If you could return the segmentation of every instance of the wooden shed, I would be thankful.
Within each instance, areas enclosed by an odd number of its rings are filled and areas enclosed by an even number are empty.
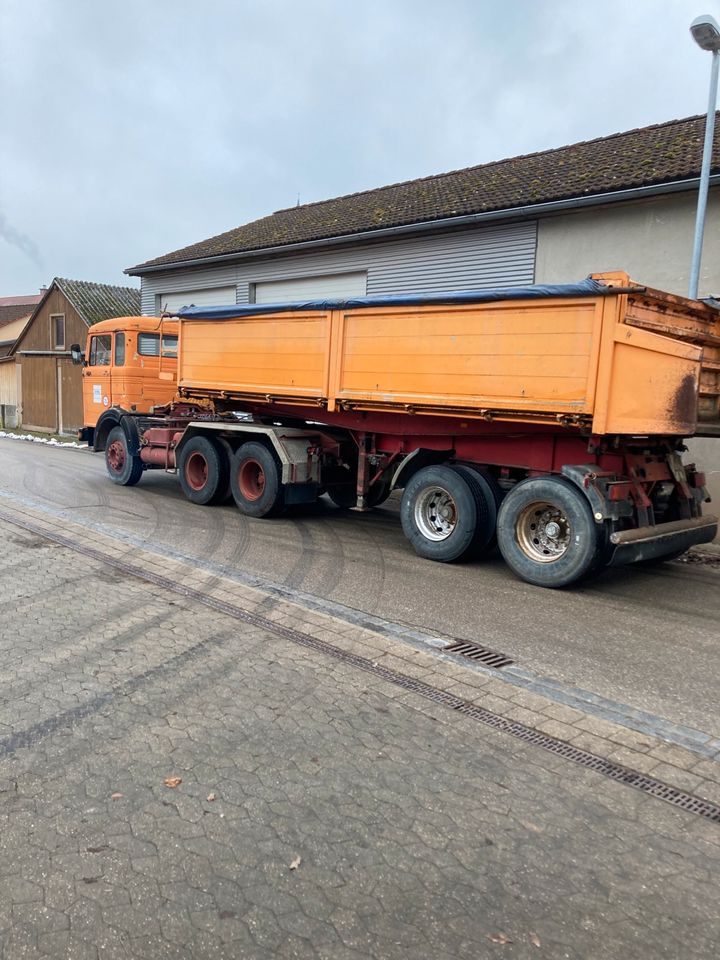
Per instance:
[[[140,290],[133,288],[55,278],[35,310],[27,326],[15,345],[13,352],[17,366],[19,419],[23,427],[53,433],[72,433],[82,425],[83,419],[81,368],[72,364],[70,353],[71,343],[85,343],[88,327],[97,322],[117,316],[140,316]]]

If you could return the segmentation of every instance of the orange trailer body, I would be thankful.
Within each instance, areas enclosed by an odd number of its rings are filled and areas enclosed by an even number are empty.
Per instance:
[[[584,427],[597,435],[643,435],[686,436],[720,431],[720,313],[701,304],[637,286],[624,274],[604,274],[594,278],[618,290],[600,295],[500,301],[490,303],[357,306],[251,314],[217,319],[182,316],[178,385],[182,395],[305,407],[334,411],[380,411],[421,415],[442,415]]]

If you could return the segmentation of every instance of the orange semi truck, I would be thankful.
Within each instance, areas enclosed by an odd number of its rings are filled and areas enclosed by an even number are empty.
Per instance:
[[[404,532],[418,555],[443,563],[481,557],[497,548],[517,576],[545,587],[563,587],[611,565],[668,559],[717,536],[718,519],[701,513],[707,497],[703,473],[682,461],[684,437],[720,435],[720,312],[712,306],[643,287],[622,273],[596,275],[576,284],[349,300],[182,309],[176,318],[120,318],[93,325],[84,354],[75,344],[73,358],[84,365],[85,426],[79,435],[105,456],[108,474],[116,484],[135,485],[149,468],[176,473],[189,500],[205,506],[232,498],[243,514],[264,518],[327,494],[342,508],[367,509],[382,503],[393,490],[403,490],[399,513]]]

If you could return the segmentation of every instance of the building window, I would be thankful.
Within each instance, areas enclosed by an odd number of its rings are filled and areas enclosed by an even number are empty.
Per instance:
[[[104,335],[102,336],[92,336],[91,343],[89,366],[109,366],[111,358],[111,335]]]
[[[65,316],[61,314],[50,315],[53,349],[58,350],[65,350]]]
[[[125,363],[125,332],[118,332],[115,336],[115,366],[123,366]]]

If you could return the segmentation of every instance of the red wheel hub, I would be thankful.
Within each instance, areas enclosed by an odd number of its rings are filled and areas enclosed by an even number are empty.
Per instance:
[[[125,464],[126,458],[126,454],[124,446],[121,441],[115,440],[108,446],[106,456],[107,464],[113,472],[121,473]]]
[[[204,489],[207,484],[208,478],[208,463],[205,457],[199,452],[193,452],[189,457],[185,466],[185,477],[189,486],[196,491],[200,491]]]
[[[238,487],[243,497],[248,500],[253,501],[260,499],[264,491],[266,479],[262,465],[256,459],[247,459],[240,466],[238,472]]]

